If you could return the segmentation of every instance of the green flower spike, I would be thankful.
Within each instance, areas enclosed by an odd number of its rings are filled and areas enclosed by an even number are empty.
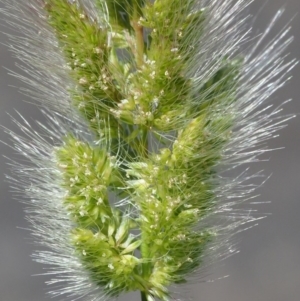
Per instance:
[[[1,0],[7,5],[4,14],[15,17],[13,25],[24,30],[25,38],[11,37],[13,50],[24,64],[23,69],[30,70],[28,78],[22,78],[46,108],[43,112],[48,117],[48,125],[41,125],[43,133],[30,131],[30,126],[15,121],[30,139],[9,132],[15,140],[15,147],[37,167],[28,169],[18,167],[18,175],[27,188],[27,196],[31,199],[33,234],[51,251],[39,251],[35,256],[38,261],[56,266],[57,277],[52,282],[65,284],[52,292],[55,297],[64,294],[72,300],[100,300],[102,296],[118,296],[124,292],[141,291],[142,301],[171,300],[170,286],[185,282],[205,265],[204,258],[219,259],[233,252],[231,238],[237,228],[256,219],[245,210],[239,210],[237,205],[250,198],[254,188],[245,182],[254,177],[243,173],[235,178],[228,178],[226,170],[257,160],[257,156],[267,150],[251,151],[265,140],[272,137],[274,131],[283,126],[277,110],[265,114],[262,105],[267,98],[281,86],[283,77],[295,62],[285,63],[281,54],[291,40],[281,34],[256,57],[252,57],[261,39],[252,51],[241,53],[240,46],[244,43],[246,34],[242,29],[246,20],[239,15],[252,1],[158,0],[31,0],[22,5],[15,0]]]

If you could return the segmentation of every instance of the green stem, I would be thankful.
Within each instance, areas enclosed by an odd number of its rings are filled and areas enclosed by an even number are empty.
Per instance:
[[[141,291],[141,301],[147,301],[147,298],[145,292]]]
[[[137,62],[137,66],[140,67],[143,65],[144,47],[144,46],[143,27],[136,23],[134,26],[135,31],[136,35],[137,50],[137,56],[136,60]]]
[[[148,134],[148,130],[145,126],[142,130],[142,149],[141,154],[144,158],[148,158],[149,156],[149,151]]]
[[[135,50],[137,69],[141,68],[144,62],[144,31],[143,27],[138,22],[141,15],[139,8],[135,4],[134,14],[132,22],[132,26],[135,32],[136,42],[136,46]],[[148,135],[148,130],[146,127],[142,129],[142,133],[141,142],[142,148],[140,153],[143,158],[148,158],[149,154]],[[144,280],[148,278],[151,272],[151,267],[148,262],[143,263],[142,270],[142,276]],[[141,254],[142,258],[149,258],[149,252],[147,244],[145,244],[145,239],[143,239],[143,232],[142,235],[142,241],[144,241],[141,246]],[[146,293],[143,291],[141,291],[141,301],[147,301]]]
[[[132,26],[135,32],[136,40],[136,60],[137,68],[139,68],[143,65],[144,59],[144,31],[143,26],[139,24],[139,19],[141,16],[139,10],[139,9],[136,5],[135,7],[134,14],[132,22]]]
[[[141,237],[142,235],[142,243],[140,247],[142,259],[143,258],[147,259],[147,262],[144,262],[142,266],[142,274],[144,278],[144,279],[148,279],[151,273],[151,262],[149,262],[150,255],[149,252],[149,248],[147,242],[148,240],[146,239],[145,232],[144,234],[142,230]],[[142,135],[141,139],[142,139],[141,143],[142,147],[141,156],[145,157],[143,158],[147,158],[149,157],[149,153],[148,134],[148,130],[145,126],[142,130]]]

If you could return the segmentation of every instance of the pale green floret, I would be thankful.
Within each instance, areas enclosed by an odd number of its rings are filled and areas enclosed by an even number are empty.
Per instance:
[[[191,98],[190,89],[192,84],[191,79],[186,78],[187,66],[187,62],[195,57],[193,51],[197,49],[196,44],[201,31],[201,25],[204,20],[203,12],[191,12],[191,8],[195,1],[187,1],[183,4],[181,0],[155,1],[155,3],[146,5],[143,10],[145,18],[141,23],[146,27],[151,29],[151,33],[147,47],[147,60],[140,75],[137,75],[138,82],[137,86],[143,87],[143,97],[141,97],[142,104],[149,108],[154,107],[153,126],[159,130],[173,130],[178,128],[188,114],[190,98]],[[145,81],[147,85],[143,85]]]
[[[119,210],[111,208],[108,199],[108,188],[114,189],[121,186],[121,178],[114,158],[110,157],[105,149],[93,148],[86,143],[78,141],[75,137],[67,137],[64,147],[57,150],[57,157],[62,173],[63,180],[62,185],[68,192],[64,200],[65,204],[77,226],[71,234],[71,239],[76,250],[87,268],[90,272],[91,278],[99,284],[103,285],[113,293],[116,289],[134,290],[139,289],[133,277],[136,267],[141,260],[132,255],[142,242],[136,239],[130,232],[135,223]],[[117,287],[110,287],[113,281]]]
[[[123,98],[120,87],[115,82],[114,73],[122,72],[122,79],[126,78],[126,68],[115,60],[112,45],[108,45],[108,34],[112,39],[112,43],[118,40],[118,36],[114,37],[108,32],[107,28],[100,27],[98,23],[90,18],[83,9],[76,2],[72,3],[64,0],[47,0],[45,8],[49,14],[49,24],[54,28],[66,58],[67,62],[72,70],[70,74],[77,85],[72,92],[74,104],[80,110],[90,123],[92,129],[101,136],[106,129],[103,123],[108,117],[110,111]],[[117,136],[117,122],[111,115],[110,122],[111,126],[109,129],[110,135]],[[99,128],[103,129],[99,134]],[[113,63],[107,64],[113,60]]]
[[[95,226],[99,226],[112,216],[112,211],[109,204],[108,197],[108,187],[114,187],[121,186],[122,179],[120,175],[114,158],[109,155],[105,149],[93,148],[86,143],[78,141],[76,138],[68,137],[64,146],[57,151],[57,155],[59,162],[59,166],[62,167],[63,177],[63,186],[67,189],[68,193],[65,199],[65,203],[72,214],[73,218],[81,225],[85,227]]]
[[[65,144],[56,151],[58,164],[62,177],[62,185],[67,192],[64,202],[75,225],[71,235],[72,244],[93,281],[104,288],[108,295],[117,295],[124,291],[140,290],[149,301],[154,299],[169,300],[168,285],[184,282],[186,277],[200,266],[205,250],[215,234],[211,229],[196,230],[198,224],[214,207],[215,200],[214,189],[217,184],[215,167],[222,157],[222,152],[231,135],[231,129],[236,115],[232,107],[236,99],[236,84],[242,60],[230,60],[225,57],[218,58],[218,67],[204,83],[196,83],[188,74],[189,68],[195,59],[205,20],[205,10],[194,10],[195,0],[185,1],[180,0],[134,1],[98,1],[99,17],[103,16],[103,25],[90,18],[77,1],[57,0],[47,0],[46,10],[49,16],[49,24],[53,26],[65,57],[71,68],[70,74],[76,83],[76,88],[71,91],[75,105],[81,111],[96,135],[107,143],[93,146],[72,136],[66,137]],[[112,205],[109,198],[112,191],[118,197],[128,199],[132,210],[123,212]],[[149,143],[151,139],[158,149],[151,149]],[[138,229],[139,235],[133,235]],[[108,17],[104,8],[108,9]]]

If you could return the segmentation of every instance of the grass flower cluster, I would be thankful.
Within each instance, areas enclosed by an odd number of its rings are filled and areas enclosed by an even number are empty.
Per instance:
[[[124,292],[140,290],[143,300],[171,300],[170,286],[186,282],[190,276],[196,275],[211,260],[223,258],[234,252],[233,234],[259,218],[251,216],[248,210],[239,209],[237,205],[252,197],[256,187],[252,181],[261,174],[248,175],[247,171],[230,178],[227,171],[258,160],[258,156],[267,151],[264,144],[291,116],[280,117],[281,109],[263,104],[285,81],[286,75],[296,62],[286,62],[283,53],[292,39],[287,37],[288,29],[284,30],[261,51],[257,50],[264,39],[265,34],[258,38],[255,44],[248,39],[247,16],[242,13],[251,4],[251,0],[45,0],[1,0],[6,8],[1,11],[8,23],[22,32],[22,36],[11,36],[10,48],[21,62],[22,75],[16,75],[28,86],[23,91],[39,102],[47,121],[39,124],[40,130],[35,132],[26,121],[14,120],[25,135],[21,136],[7,130],[15,142],[13,146],[35,166],[13,164],[21,191],[25,190],[29,206],[27,213],[36,241],[49,249],[37,252],[34,256],[37,261],[51,265],[50,273],[55,275],[50,283],[57,285],[51,293],[55,296],[65,295],[68,300],[99,300],[105,296],[117,296]]]

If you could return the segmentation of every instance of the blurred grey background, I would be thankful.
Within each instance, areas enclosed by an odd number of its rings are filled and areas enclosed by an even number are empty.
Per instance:
[[[194,285],[190,295],[194,301],[300,301],[300,157],[300,116],[288,122],[289,126],[280,132],[280,137],[269,142],[270,147],[286,146],[284,150],[279,150],[269,154],[270,158],[269,162],[259,164],[259,169],[265,169],[266,174],[273,174],[266,184],[259,190],[260,195],[259,201],[272,203],[257,207],[261,212],[269,212],[273,214],[260,222],[258,227],[242,233],[236,237],[241,252],[209,270],[210,278],[215,279],[228,275],[229,277],[211,282],[203,282]],[[5,158],[0,156],[0,185],[1,189],[0,206],[0,301],[32,301],[51,300],[45,293],[48,289],[44,283],[45,277],[34,277],[30,275],[43,273],[43,266],[31,261],[30,256],[34,247],[28,240],[29,234],[24,230],[18,229],[27,226],[23,212],[23,205],[14,200],[3,175],[9,173]],[[24,102],[25,97],[19,94],[16,87],[20,86],[19,82],[7,74],[6,68],[16,70],[14,59],[4,46],[0,44],[0,123],[7,127],[12,128],[12,123],[7,113],[14,114],[14,109],[19,111],[30,120],[36,120],[41,118],[36,107]],[[263,30],[279,8],[283,6],[287,9],[283,16],[274,29],[274,33],[292,19],[292,33],[295,37],[295,41],[289,49],[291,56],[300,59],[300,15],[300,0],[269,0],[261,11],[263,1],[257,0],[251,7],[251,12],[256,18],[254,25],[254,34]],[[294,113],[299,114],[300,110],[299,94],[300,90],[300,68],[296,67],[293,72],[293,79],[273,97],[274,102],[279,104],[286,99],[293,98],[293,102],[285,105],[285,113]],[[9,156],[12,150],[0,143],[0,154]],[[119,300],[139,300],[138,294],[119,297]],[[0,42],[8,42],[2,32],[8,30],[0,26]],[[7,141],[7,137],[0,130],[0,140]]]

